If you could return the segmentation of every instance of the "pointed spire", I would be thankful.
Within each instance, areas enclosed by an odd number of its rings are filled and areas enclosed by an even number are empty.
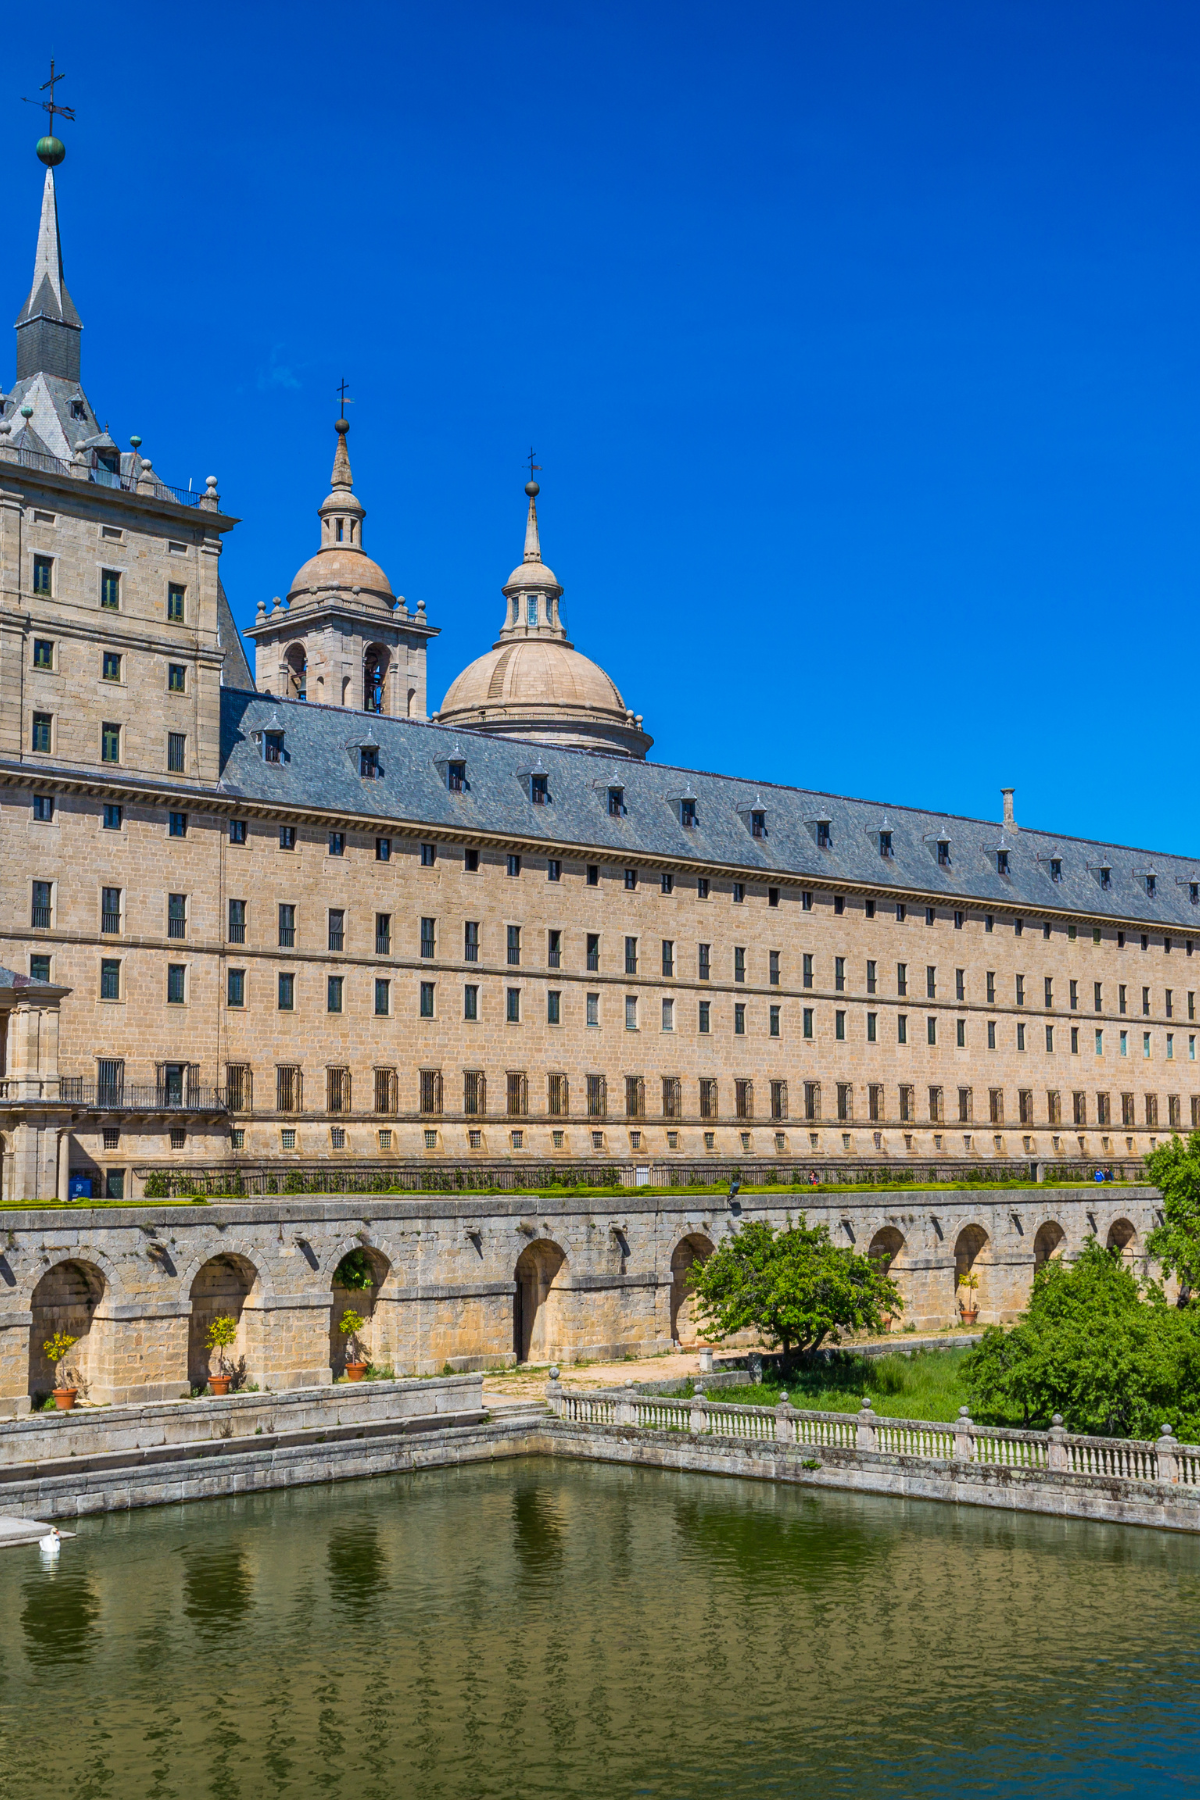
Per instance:
[[[542,563],[536,504],[536,497],[540,491],[539,484],[533,480],[526,484],[525,491],[529,498],[529,502],[523,559],[525,563]]]
[[[330,485],[335,490],[340,488],[353,489],[353,478],[348,454],[347,437],[350,423],[348,419],[342,417],[335,421],[335,429],[338,434],[338,439]]]
[[[17,380],[43,373],[77,381],[80,377],[80,334],[83,326],[64,282],[53,168],[46,169],[33,278],[29,296],[15,324],[18,337]]]

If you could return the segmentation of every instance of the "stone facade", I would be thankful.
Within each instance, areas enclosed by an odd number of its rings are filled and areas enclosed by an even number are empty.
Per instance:
[[[203,1386],[210,1368],[203,1330],[217,1311],[236,1317],[239,1335],[231,1354],[241,1380],[275,1392],[326,1385],[344,1370],[346,1345],[338,1325],[348,1303],[365,1318],[364,1345],[373,1363],[402,1375],[653,1353],[697,1340],[686,1271],[747,1217],[783,1223],[794,1201],[754,1199],[732,1210],[726,1200],[641,1197],[634,1191],[613,1201],[569,1203],[519,1196],[505,1199],[276,1202],[272,1205],[79,1209],[65,1215],[11,1212],[0,1262],[0,1414],[22,1414],[53,1385],[43,1346],[56,1330],[77,1338],[67,1368],[91,1403],[110,1404],[175,1399]],[[1144,1238],[1155,1222],[1157,1194],[1146,1188],[1055,1189],[1046,1186],[981,1196],[961,1191],[812,1196],[807,1215],[827,1223],[836,1242],[887,1257],[906,1304],[902,1322],[924,1330],[955,1322],[957,1277],[969,1267],[980,1277],[975,1296],[983,1322],[1010,1320],[1025,1305],[1036,1265],[1050,1256],[1074,1257],[1092,1234],[1144,1267]],[[366,1252],[374,1285],[349,1292],[334,1285],[335,1271],[350,1251]]]

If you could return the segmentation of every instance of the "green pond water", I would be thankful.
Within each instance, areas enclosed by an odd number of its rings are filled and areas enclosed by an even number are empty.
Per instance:
[[[696,1797],[1183,1794],[1196,1792],[1200,1540],[1136,1530],[575,1463],[540,1459],[83,1520],[52,1569],[34,1548],[0,1550],[0,1795],[4,1800],[328,1796],[341,1800],[480,1800],[480,1796]]]

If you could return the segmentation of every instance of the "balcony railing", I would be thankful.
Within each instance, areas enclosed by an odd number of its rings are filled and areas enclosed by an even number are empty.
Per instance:
[[[279,947],[284,948],[293,948],[295,944],[295,928],[288,926],[280,926],[278,931]]]
[[[51,925],[51,908],[47,906],[41,906],[34,904],[31,909],[31,927],[48,929]]]
[[[63,1077],[59,1086],[63,1103],[98,1110],[147,1111],[224,1112],[228,1110],[226,1089],[193,1085],[182,1088],[166,1085],[105,1084],[74,1077]]]
[[[243,944],[245,940],[245,923],[231,922],[228,928],[228,942]]]
[[[108,935],[116,935],[121,933],[121,916],[119,912],[102,912],[101,933]]]
[[[36,470],[68,476],[73,474],[73,464],[53,455],[23,448],[17,451],[17,459],[20,466]],[[186,489],[162,482],[156,476],[152,476],[154,497],[165,498],[181,505],[199,507],[207,495],[207,490]],[[130,474],[118,473],[98,465],[88,468],[87,477],[90,483],[134,493],[138,492],[138,478]]]

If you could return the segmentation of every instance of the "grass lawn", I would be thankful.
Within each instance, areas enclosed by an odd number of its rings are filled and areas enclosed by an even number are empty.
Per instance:
[[[963,1380],[963,1363],[970,1352],[963,1349],[917,1351],[906,1357],[898,1353],[870,1359],[848,1353],[798,1371],[782,1383],[792,1404],[802,1410],[857,1412],[868,1395],[878,1415],[950,1422],[968,1402]],[[711,1400],[738,1404],[775,1406],[780,1400],[781,1387],[767,1381],[760,1385],[713,1390]],[[689,1381],[685,1389],[690,1395],[693,1385]]]

